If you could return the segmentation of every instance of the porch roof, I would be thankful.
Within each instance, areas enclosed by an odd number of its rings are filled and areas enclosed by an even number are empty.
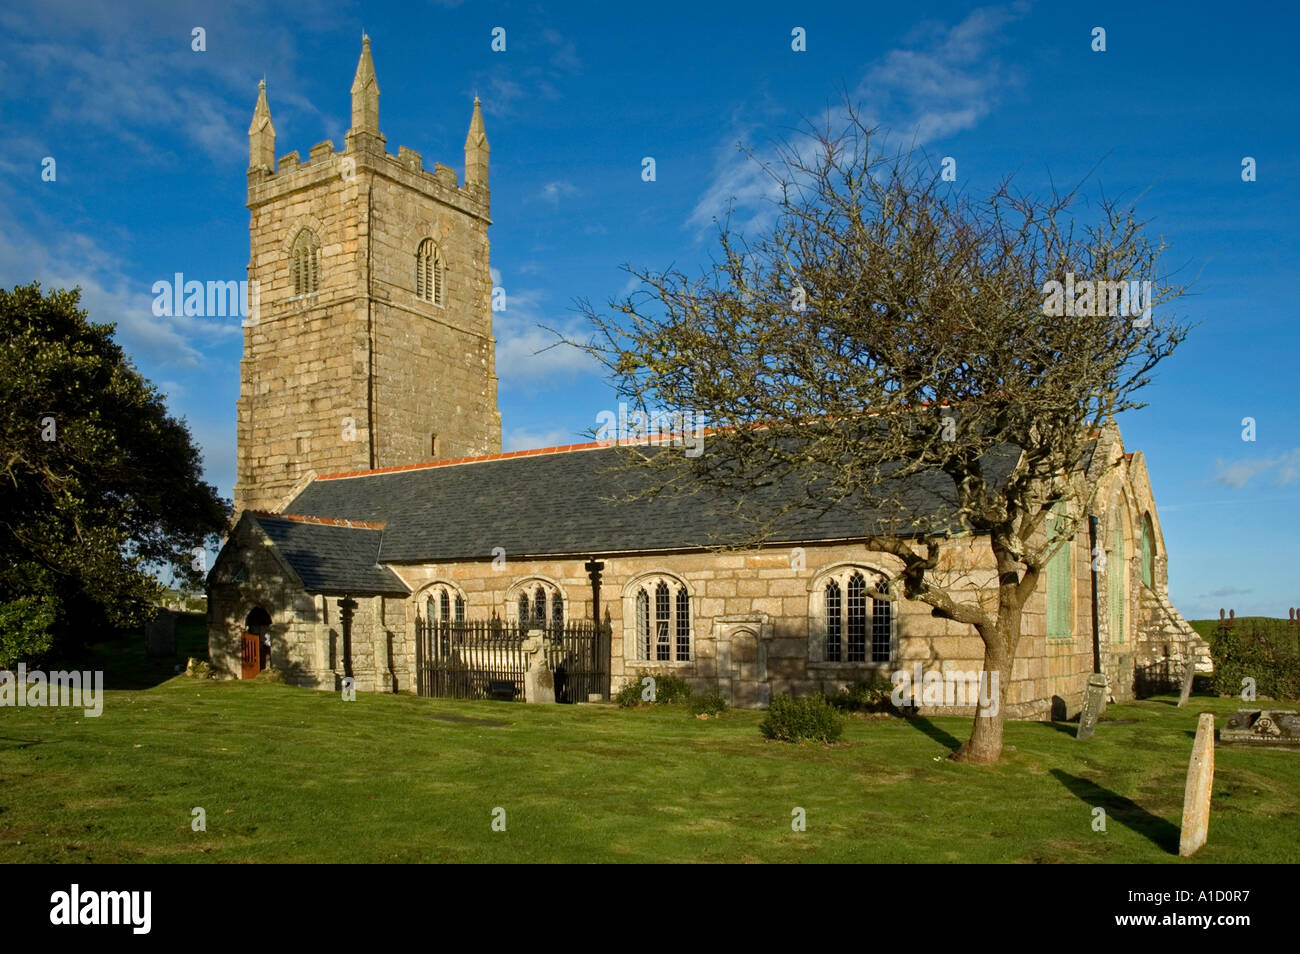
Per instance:
[[[383,527],[350,526],[343,522],[324,522],[263,513],[251,513],[252,518],[272,542],[284,560],[300,578],[308,592],[343,596],[408,595],[409,589],[392,570],[378,563],[383,534]]]

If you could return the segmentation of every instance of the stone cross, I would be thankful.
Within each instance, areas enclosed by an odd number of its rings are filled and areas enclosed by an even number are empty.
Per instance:
[[[1212,713],[1203,713],[1199,716],[1196,735],[1187,775],[1178,855],[1185,857],[1192,855],[1206,842],[1207,838],[1214,770],[1214,717]]]
[[[555,703],[554,680],[553,675],[549,667],[545,647],[544,630],[536,629],[528,631],[528,637],[521,643],[526,662],[524,681],[526,703]]]
[[[1078,728],[1076,735],[1076,740],[1087,740],[1093,736],[1097,722],[1104,708],[1107,692],[1107,684],[1105,676],[1097,672],[1089,676]]]

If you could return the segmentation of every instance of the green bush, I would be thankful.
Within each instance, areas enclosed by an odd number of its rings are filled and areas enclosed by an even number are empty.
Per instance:
[[[689,701],[689,709],[693,715],[706,715],[715,716],[720,714],[728,708],[728,703],[721,692],[716,689],[708,692],[692,696]]]
[[[843,726],[842,719],[835,708],[824,695],[820,693],[796,699],[788,696],[774,696],[759,731],[767,738],[781,741],[794,742],[806,739],[830,743],[836,741],[841,735]]]
[[[619,707],[632,708],[644,703],[652,703],[658,705],[684,704],[690,700],[692,689],[687,681],[675,675],[639,671],[628,683],[619,690],[615,697]],[[642,680],[648,676],[654,679],[655,690],[653,699],[643,699],[643,693],[646,688]]]
[[[1217,628],[1210,637],[1210,647],[1215,669],[1212,686],[1217,695],[1240,696],[1243,687],[1242,680],[1247,677],[1254,678],[1258,695],[1280,700],[1300,700],[1300,655],[1279,650],[1261,628],[1253,626],[1243,626],[1239,624],[1229,629]]]
[[[641,696],[643,688],[638,678],[625,684],[615,695],[615,700],[621,708],[633,708],[642,702]]]
[[[871,680],[858,680],[828,697],[829,703],[837,709],[846,712],[888,712],[894,708],[891,699],[894,687],[890,680],[882,677],[877,677]]]

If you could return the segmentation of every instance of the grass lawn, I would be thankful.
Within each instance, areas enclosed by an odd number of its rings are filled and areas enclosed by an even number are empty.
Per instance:
[[[944,758],[969,731],[969,719],[849,719],[843,742],[832,747],[766,742],[757,730],[761,712],[731,712],[719,719],[697,720],[681,709],[642,711],[364,695],[349,703],[332,694],[257,682],[199,681],[180,676],[146,689],[110,690],[98,720],[71,709],[0,708],[0,862],[319,862],[510,861],[1175,862],[1185,776],[1198,711],[1213,710],[1221,726],[1238,701],[1200,698],[1180,711],[1169,697],[1110,707],[1092,742],[1078,743],[1067,724],[1010,723],[1004,763],[990,768],[955,764]],[[1300,860],[1300,752],[1218,748],[1209,842],[1190,862],[1295,862]],[[1107,810],[1107,832],[1092,831],[1093,806]],[[506,809],[506,831],[494,833],[490,822],[494,807]],[[190,830],[194,807],[206,809],[207,832]],[[794,807],[806,809],[807,831],[791,831]]]

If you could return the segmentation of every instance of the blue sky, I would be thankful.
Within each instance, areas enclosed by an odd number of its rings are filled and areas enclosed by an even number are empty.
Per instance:
[[[153,317],[150,286],[179,272],[202,281],[244,279],[248,255],[246,196],[247,132],[259,80],[265,75],[280,156],[329,138],[341,149],[362,31],[370,35],[382,97],[380,119],[391,153],[403,144],[459,170],[472,99],[481,96],[492,153],[492,264],[509,306],[495,316],[505,449],[582,441],[615,398],[597,371],[572,350],[534,353],[550,340],[538,323],[582,333],[574,299],[602,301],[629,289],[621,264],[692,269],[714,249],[713,217],[733,195],[743,221],[761,220],[758,182],[736,151],[738,141],[763,151],[849,94],[890,133],[957,160],[959,184],[977,194],[1010,173],[1026,191],[1087,180],[1084,194],[1129,197],[1170,246],[1164,265],[1192,287],[1177,311],[1199,325],[1145,394],[1151,406],[1121,418],[1127,448],[1145,451],[1169,548],[1173,602],[1192,619],[1234,606],[1239,615],[1283,615],[1299,602],[1300,429],[1295,278],[1299,274],[1300,168],[1294,38],[1300,19],[1291,5],[1133,4],[679,4],[315,3],[55,2],[34,9],[7,1],[0,12],[0,69],[5,149],[0,158],[0,282],[81,287],[92,319],[117,322],[119,339],[200,441],[208,477],[229,497],[232,488],[241,332],[236,319]],[[494,27],[506,29],[506,52],[489,49]],[[640,178],[645,155],[656,158],[657,181]],[[793,28],[806,30],[807,51],[791,50]],[[1257,440],[1242,441],[1242,418],[1256,420]],[[191,50],[193,28],[206,30],[206,52]],[[1256,159],[1257,181],[1242,182],[1241,163]],[[40,179],[45,156],[56,159],[56,181]],[[1106,29],[1106,52],[1090,49],[1097,26]]]

